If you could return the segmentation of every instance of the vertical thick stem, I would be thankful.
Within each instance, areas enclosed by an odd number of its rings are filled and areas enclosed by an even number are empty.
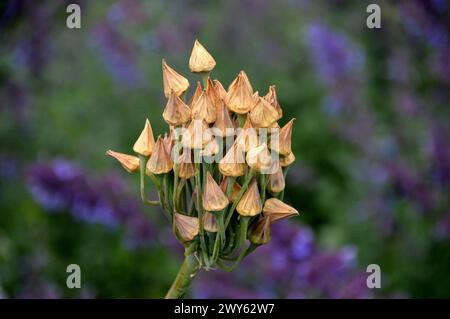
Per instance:
[[[203,219],[202,193],[201,180],[201,170],[200,163],[195,163],[195,180],[196,186],[197,204],[197,208],[199,223],[199,234],[202,253],[203,258],[206,264],[208,262],[207,249],[204,236]]]
[[[183,298],[184,294],[185,294],[187,289],[200,268],[199,262],[195,255],[191,253],[185,257],[185,259],[183,262],[175,279],[165,297],[165,299],[178,299]]]

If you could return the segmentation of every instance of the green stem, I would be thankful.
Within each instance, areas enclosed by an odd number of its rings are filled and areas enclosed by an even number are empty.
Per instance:
[[[199,234],[200,240],[203,259],[204,259],[205,263],[208,263],[207,248],[206,245],[204,236],[203,219],[202,193],[201,182],[201,170],[200,163],[195,163],[195,176],[197,204],[197,208],[199,223]],[[208,267],[210,265],[206,264],[207,268]]]
[[[251,246],[246,249],[243,249],[241,253],[233,265],[229,266],[226,265],[219,260],[218,259],[217,263],[221,269],[222,269],[225,271],[230,272],[234,270],[238,267],[242,260],[247,254],[247,252],[250,248]]]
[[[220,233],[216,233],[215,244],[214,242],[214,247],[211,260],[211,264],[213,264],[217,261],[219,254],[219,248],[221,240],[221,236]]]
[[[217,218],[217,223],[219,224],[220,242],[222,243],[221,247],[225,246],[226,235],[225,232],[226,228],[225,227],[225,214],[226,210],[224,209],[222,213],[220,214],[218,220]]]
[[[235,200],[228,213],[226,217],[225,226],[225,228],[229,226],[228,225],[231,219],[232,215],[238,204],[244,193],[247,189],[248,185],[250,182],[254,174],[254,172],[255,171],[251,170],[250,171],[246,177],[246,178],[243,184],[242,185],[240,190],[237,195]]]
[[[165,199],[166,203],[166,207],[168,207],[170,211],[170,215],[171,214],[173,213],[172,200],[171,200],[173,195],[172,194],[170,174],[170,172],[165,174],[164,175],[165,194],[166,198]]]
[[[238,114],[239,126],[240,127],[242,128],[244,126],[247,116],[247,114]]]
[[[247,238],[248,225],[249,223],[250,217],[245,216],[241,216],[240,219],[239,230],[238,237],[233,246],[232,249],[227,255],[231,255],[235,253],[238,249],[239,247],[243,247],[245,246],[245,242]],[[245,250],[244,247],[243,250]]]
[[[266,188],[267,182],[266,175],[264,174],[260,174],[260,186],[261,192],[260,190],[261,201],[263,205],[265,201],[266,192]]]
[[[283,201],[285,192],[284,188],[279,195],[279,199],[282,201]],[[289,167],[285,167],[284,169],[283,167],[283,171],[284,179],[286,179],[286,177]]]
[[[208,79],[210,75],[210,72],[202,72],[201,75],[202,80],[205,91],[206,90]]]
[[[173,204],[174,210],[176,210],[178,205],[177,206],[178,196],[178,185],[179,181],[178,174],[179,165],[178,164],[174,164],[173,170],[174,172],[174,181],[173,192],[173,196],[172,201],[173,199]]]
[[[177,212],[180,212],[181,210],[181,202],[182,204],[181,198],[183,187],[185,186],[186,180],[182,179],[178,183],[178,185],[176,189],[175,188],[174,201],[174,207]]]
[[[145,156],[139,155],[140,171],[140,190],[141,198],[142,202],[149,205],[158,206],[161,204],[160,201],[155,201],[147,200],[145,194],[145,172],[147,159]]]
[[[183,262],[175,279],[165,297],[165,299],[182,299],[186,291],[193,279],[196,275],[200,268],[200,264],[198,259],[193,253],[189,253],[191,254],[186,255],[185,259]]]

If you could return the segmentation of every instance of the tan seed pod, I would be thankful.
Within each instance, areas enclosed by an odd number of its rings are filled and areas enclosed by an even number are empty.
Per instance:
[[[136,141],[133,147],[133,149],[135,152],[144,156],[149,156],[152,154],[153,148],[155,143],[152,130],[151,125],[148,119],[146,119],[145,125],[140,135]]]
[[[196,235],[198,234],[199,230],[199,222],[198,218],[194,217],[186,216],[178,213],[174,213],[173,218],[173,222],[175,223],[175,227],[178,231],[178,232],[182,239],[186,242],[193,240]]]
[[[132,173],[138,170],[140,165],[140,161],[138,157],[113,151],[109,149],[106,153],[107,155],[112,157],[116,159],[127,172]]]
[[[263,211],[264,216],[270,218],[271,222],[273,222],[295,216],[299,215],[298,211],[294,208],[286,204],[280,200],[276,198],[271,198],[266,200],[264,204]]]
[[[204,187],[204,191],[202,199],[203,208],[207,211],[221,211],[230,204],[228,199],[219,186],[215,181],[209,172],[207,174],[206,182]]]
[[[211,55],[198,40],[195,40],[194,46],[189,60],[189,67],[191,72],[196,73],[205,72],[209,72],[215,67],[216,63],[215,59]]]
[[[169,97],[172,91],[176,93],[178,96],[185,92],[189,88],[189,84],[188,80],[177,72],[166,63],[165,59],[163,59],[162,62],[163,81],[164,91],[166,98],[170,98]]]
[[[260,195],[257,184],[256,179],[254,179],[250,185],[247,190],[243,195],[236,208],[237,212],[242,216],[255,216],[261,213],[262,205]]]

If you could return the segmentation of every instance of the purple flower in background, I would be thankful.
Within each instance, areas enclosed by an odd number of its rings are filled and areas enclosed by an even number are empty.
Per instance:
[[[126,193],[126,185],[116,177],[108,176],[101,178],[94,178],[75,164],[64,160],[58,159],[49,163],[37,164],[32,165],[29,171],[28,178],[29,188],[35,200],[48,212],[59,213],[67,211],[76,219],[83,222],[102,224],[111,228],[124,227],[127,231],[127,245],[132,246],[149,244],[154,239],[154,232],[148,220],[141,210],[140,203],[133,197]]]
[[[101,23],[93,30],[93,39],[100,52],[100,56],[106,68],[117,82],[128,87],[139,87],[143,85],[145,81],[144,76],[139,68],[135,50],[131,42],[124,38],[114,26],[106,21],[106,22]]]
[[[350,106],[355,104],[355,87],[360,79],[364,63],[364,55],[361,49],[359,48],[345,36],[334,31],[326,25],[321,23],[313,23],[307,27],[306,31],[307,35],[308,47],[310,51],[313,64],[321,81],[327,90],[331,93],[325,100],[324,106],[327,111],[332,114],[339,112],[342,108]]]
[[[356,261],[356,250],[352,247],[346,247],[333,251],[325,251],[316,246],[311,229],[288,222],[284,222],[273,226],[272,233],[272,239],[270,243],[257,249],[254,255],[249,256],[236,271],[229,273],[218,271],[200,274],[199,279],[194,285],[193,296],[197,298],[311,298],[315,297],[324,298],[365,298],[372,297],[372,292],[366,286],[366,276],[357,270]]]

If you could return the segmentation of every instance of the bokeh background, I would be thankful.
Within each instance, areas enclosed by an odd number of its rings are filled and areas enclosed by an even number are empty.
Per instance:
[[[198,298],[220,297],[293,298],[450,297],[450,111],[448,107],[450,76],[450,2],[443,0],[376,1],[382,8],[382,29],[372,31],[365,26],[367,1],[280,0],[176,1],[153,0],[59,1],[7,0],[0,1],[0,296],[6,298],[90,298],[121,297],[161,298],[174,278],[183,253],[158,209],[145,207],[139,201],[137,176],[129,175],[104,153],[109,148],[128,153],[148,116],[156,134],[167,130],[161,116],[165,101],[162,91],[161,60],[164,56],[174,68],[194,82],[197,78],[188,72],[187,63],[194,39],[198,37],[218,61],[213,74],[227,86],[241,69],[246,71],[255,88],[264,94],[271,83],[276,85],[286,121],[295,116],[293,147],[297,160],[287,176],[286,200],[302,212],[299,218],[275,226],[272,242],[247,259],[239,269],[231,274],[218,271],[201,273],[188,296]],[[66,5],[79,2],[82,10],[82,29],[66,28]],[[382,272],[382,289],[370,290],[365,286],[367,264],[379,264]],[[66,265],[74,263],[82,266],[82,289],[66,288]]]

